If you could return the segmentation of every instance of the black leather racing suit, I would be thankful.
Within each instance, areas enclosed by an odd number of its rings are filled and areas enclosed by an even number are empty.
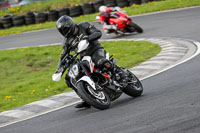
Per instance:
[[[63,46],[63,50],[61,55],[61,59],[59,60],[62,60],[64,56],[70,52],[70,51],[75,49],[80,40],[81,40],[84,38],[88,40],[89,41],[89,45],[85,52],[80,55],[81,57],[86,56],[91,56],[92,60],[97,67],[101,68],[103,63],[107,61],[105,57],[106,57],[106,53],[104,49],[98,41],[98,40],[102,35],[101,31],[99,30],[95,27],[89,23],[87,22],[81,22],[83,23],[76,24],[77,28],[78,28],[78,32],[74,35],[69,38],[65,38],[64,41]],[[65,78],[65,81],[68,86],[74,89],[70,82],[69,83],[69,78],[68,73]],[[75,47],[69,50],[70,45]],[[60,64],[59,62],[59,69],[62,65],[61,62]]]

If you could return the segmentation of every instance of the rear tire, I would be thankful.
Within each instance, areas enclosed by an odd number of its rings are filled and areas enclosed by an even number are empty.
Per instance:
[[[77,91],[80,97],[87,103],[96,108],[101,110],[108,109],[110,106],[110,99],[108,95],[103,91],[95,91],[94,93],[98,94],[96,96],[92,95],[90,91],[89,90],[89,89],[92,90],[90,85],[86,82],[80,81],[77,85]]]

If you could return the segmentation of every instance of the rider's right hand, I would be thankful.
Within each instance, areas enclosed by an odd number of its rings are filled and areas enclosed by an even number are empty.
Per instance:
[[[64,68],[62,66],[58,68],[57,69],[55,72],[55,73],[59,73],[63,71]]]
[[[66,69],[67,67],[68,66],[69,66],[72,60],[73,55],[72,57],[72,55],[68,55],[67,58],[60,62],[60,63],[56,71],[55,72],[55,73],[59,73]]]

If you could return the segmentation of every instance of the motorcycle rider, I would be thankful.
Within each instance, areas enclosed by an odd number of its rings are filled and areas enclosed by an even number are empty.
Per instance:
[[[99,17],[99,22],[104,24],[103,27],[105,33],[107,34],[111,33],[112,28],[113,29],[115,30],[118,28],[114,25],[111,25],[109,22],[110,17],[111,17],[110,13],[114,11],[119,11],[122,9],[119,7],[114,7],[100,6],[99,9],[100,12]]]
[[[89,44],[88,48],[84,52],[80,54],[80,57],[86,56],[90,56],[95,65],[99,68],[103,68],[111,71],[112,70],[113,70],[114,65],[115,64],[106,59],[106,53],[103,47],[102,46],[98,41],[98,40],[102,35],[101,31],[95,27],[91,24],[87,22],[83,22],[81,23],[75,24],[72,18],[66,15],[64,15],[59,18],[56,24],[56,26],[58,30],[64,37],[63,50],[61,54],[61,56],[58,67],[55,73],[59,73],[63,68],[63,65],[61,61],[66,55],[70,53],[70,51],[75,51],[80,40],[86,40],[90,43]],[[76,91],[76,89],[70,82],[68,74],[66,74],[65,81],[67,85],[71,88]],[[75,106],[76,108],[89,107],[91,106],[84,101],[79,104]]]

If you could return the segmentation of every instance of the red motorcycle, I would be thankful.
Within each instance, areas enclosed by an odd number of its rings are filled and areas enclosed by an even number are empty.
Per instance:
[[[108,21],[110,25],[105,25],[104,23],[103,28],[105,30],[106,30],[107,26],[112,26],[108,28],[111,33],[119,34],[130,33],[135,32],[142,33],[143,31],[143,29],[132,21],[130,17],[125,13],[120,11],[115,11],[117,12],[112,12],[110,13],[110,17]],[[102,22],[100,17],[98,16],[95,18],[100,22]]]

